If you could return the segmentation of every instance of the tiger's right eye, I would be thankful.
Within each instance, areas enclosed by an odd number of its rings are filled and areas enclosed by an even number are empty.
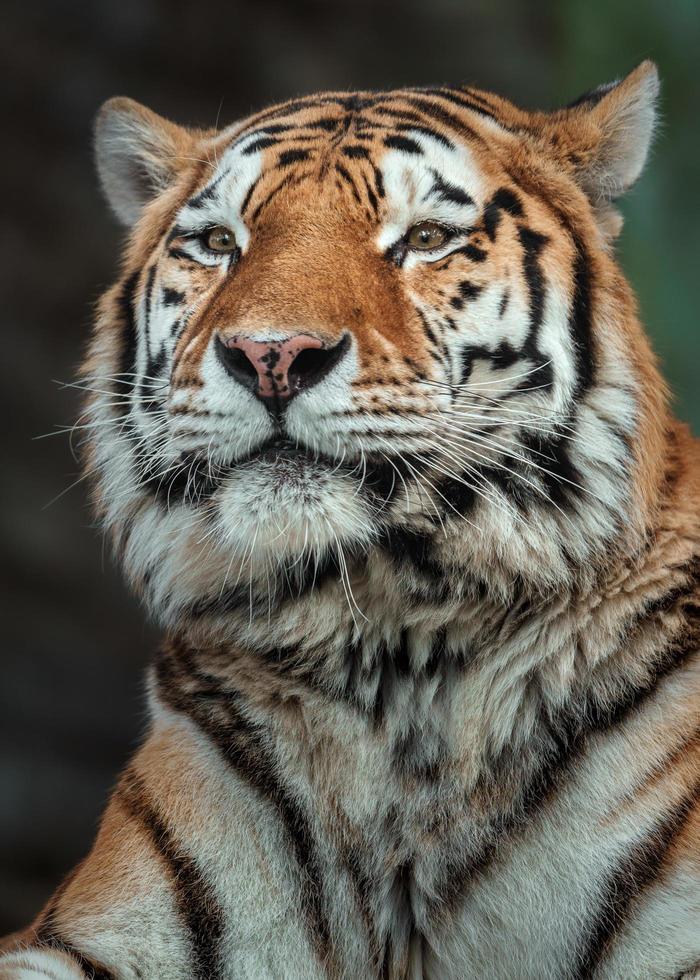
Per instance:
[[[202,238],[205,245],[210,251],[224,254],[233,252],[237,248],[234,233],[229,229],[224,226],[216,226],[209,229],[203,234]]]

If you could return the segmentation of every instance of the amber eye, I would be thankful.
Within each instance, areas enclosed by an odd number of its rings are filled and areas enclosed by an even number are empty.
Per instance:
[[[414,249],[427,251],[437,249],[446,243],[451,236],[449,230],[436,222],[430,221],[424,221],[412,227],[408,233],[406,240],[409,247]]]
[[[204,243],[209,250],[219,253],[229,253],[234,251],[237,247],[235,237],[231,230],[223,226],[216,226],[207,230],[202,236]]]

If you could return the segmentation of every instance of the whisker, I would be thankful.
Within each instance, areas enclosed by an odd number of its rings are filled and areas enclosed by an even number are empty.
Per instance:
[[[512,381],[521,378],[530,376],[538,371],[542,370],[551,364],[553,360],[549,360],[529,370],[497,379],[485,382],[467,382],[457,385],[446,382],[441,382],[437,380],[419,380],[418,383],[448,388],[454,390],[473,390],[498,384],[507,384]]]
[[[481,488],[485,484],[492,490],[491,494],[485,489],[480,489],[464,479],[463,475],[436,465],[434,459],[418,456],[421,461],[465,486],[495,506],[504,513],[517,519],[523,519],[521,515],[504,500],[498,497],[493,486],[483,479],[479,480]],[[457,464],[467,469],[472,477],[480,477],[478,470],[456,457],[446,454],[453,458]]]

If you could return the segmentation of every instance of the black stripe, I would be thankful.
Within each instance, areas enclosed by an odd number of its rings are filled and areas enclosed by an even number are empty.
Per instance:
[[[577,380],[573,398],[579,399],[583,393],[589,389],[593,382],[595,374],[594,347],[592,320],[592,289],[590,260],[582,239],[572,230],[572,237],[576,253],[573,273],[574,291],[569,320],[569,326],[577,373]]]
[[[228,150],[235,150],[240,144],[247,140],[251,141],[246,149],[241,151],[241,155],[246,155],[249,151],[249,147],[254,147],[250,152],[255,152],[254,144],[261,140],[267,141],[271,136],[275,136],[281,133],[286,133],[293,130],[297,130],[301,127],[296,123],[279,123],[262,126],[257,126],[257,120],[253,126],[243,130],[237,137],[233,143],[229,145]],[[272,145],[272,143],[266,145]]]
[[[570,444],[564,434],[551,436],[534,431],[526,431],[521,437],[523,450],[533,452],[541,469],[536,472],[550,501],[557,506],[562,508],[574,498],[580,498],[586,494],[584,478],[581,472],[573,462],[570,453]],[[537,385],[542,386],[549,384],[551,365],[546,365],[536,373]]]
[[[224,929],[224,915],[210,883],[206,881],[183,845],[175,839],[148,799],[147,791],[138,775],[132,770],[127,770],[120,783],[117,792],[120,799],[128,810],[149,832],[153,845],[169,867],[179,915],[188,930],[192,949],[192,970],[195,977],[205,980],[218,976],[220,972],[220,944]]]
[[[357,113],[366,108],[372,107],[382,97],[378,95],[369,95],[361,96],[357,94],[343,96],[337,96],[332,101],[342,106],[348,114]]]
[[[150,325],[152,301],[153,289],[156,271],[155,262],[148,270],[143,298],[143,326],[144,342],[147,355],[147,360],[150,356]]]
[[[433,346],[439,350],[440,346],[438,339],[433,330],[423,310],[417,307],[416,306],[416,311],[422,323],[424,331]]]
[[[146,359],[145,376],[139,384],[139,400],[142,410],[147,413],[156,411],[163,406],[159,390],[153,387],[153,379],[161,377],[165,369],[167,357],[167,350],[162,342],[156,354],[152,354],[151,333],[150,329],[152,310],[153,291],[156,269],[154,265],[149,268],[144,295],[144,344],[146,352]]]
[[[465,191],[461,188],[445,179],[436,170],[430,170],[433,177],[433,186],[431,189],[431,195],[437,197],[442,200],[465,206],[474,204],[473,198]]]
[[[263,129],[269,129],[266,120],[295,114],[316,107],[340,106],[348,112],[371,106],[379,98],[371,97],[360,98],[356,96],[347,97],[309,96],[309,97],[294,99],[262,111],[258,113],[249,122],[249,128],[259,127]],[[298,122],[298,128],[313,127],[313,123]]]
[[[610,92],[620,83],[618,82],[607,83],[585,92],[577,98],[565,106],[566,109],[571,109],[583,106],[590,108],[596,105]]]
[[[161,302],[166,306],[179,305],[185,301],[185,294],[175,289],[168,287],[163,287],[161,294]]]
[[[458,295],[451,298],[450,303],[456,309],[462,309],[465,301],[469,301],[477,298],[483,290],[483,286],[475,284],[468,280],[464,280],[458,284]]]
[[[237,142],[246,138],[251,139],[257,136],[267,136],[271,134],[287,133],[291,131],[298,130],[306,127],[298,123],[274,123],[276,124],[265,125],[256,130],[249,131],[239,136]]]
[[[466,85],[464,86],[459,86],[457,91],[465,93],[472,100],[482,107],[492,113],[497,117],[495,111],[494,100],[498,101],[498,96],[494,96],[490,99],[486,97],[482,91]]]
[[[407,100],[425,115],[441,123],[463,137],[467,136],[477,142],[484,143],[483,139],[464,119],[445,109],[438,104],[427,99],[413,96]],[[443,93],[435,93],[435,97],[446,98]]]
[[[366,190],[368,201],[376,217],[379,212],[379,205],[377,196],[370,183],[366,175],[363,172],[362,177]]]
[[[168,253],[169,257],[180,260],[186,260],[194,263],[192,256],[182,249],[178,248],[169,248]]]
[[[275,134],[283,132],[288,132],[291,130],[295,130],[300,128],[299,124],[295,123],[278,123],[274,124],[266,125],[258,130],[249,131],[245,135],[248,139],[260,132],[260,135]]]
[[[479,263],[484,262],[489,255],[486,251],[471,243],[467,243],[466,245],[452,251],[450,255],[462,254],[468,257],[472,261]]]
[[[384,138],[384,145],[389,148],[396,149],[409,154],[422,155],[423,151],[419,145],[414,140],[398,135],[389,135]]]
[[[306,149],[293,148],[284,151],[279,154],[277,162],[277,166],[281,168],[289,166],[295,163],[304,161],[308,159],[310,155],[310,151]]]
[[[662,648],[647,663],[646,676],[634,684],[623,670],[615,680],[616,690],[612,690],[613,677],[608,676],[598,690],[595,676],[588,681],[588,687],[555,712],[542,717],[530,757],[521,746],[516,756],[508,748],[492,761],[492,770],[479,781],[483,784],[477,788],[477,799],[488,799],[495,787],[513,779],[515,773],[521,772],[520,784],[509,809],[493,816],[493,836],[473,853],[458,856],[437,887],[431,914],[439,918],[447,910],[455,912],[478,877],[496,858],[505,839],[521,830],[554,792],[565,784],[575,762],[585,750],[592,734],[609,731],[622,724],[656,694],[663,679],[684,665],[687,659],[696,653],[700,644],[700,607],[693,602],[699,586],[698,573],[694,563],[688,565],[689,579],[678,597],[672,609],[643,614],[621,631],[621,644],[625,650],[632,646],[639,630],[656,630],[665,633],[663,618],[670,611],[680,614],[681,622]]]
[[[540,253],[548,240],[545,236],[526,227],[519,227],[518,236],[523,249],[523,272],[528,292],[530,329],[524,348],[531,347],[537,349],[538,336],[543,317],[545,294],[545,280],[540,264]]]
[[[366,147],[357,145],[347,145],[342,148],[342,153],[349,158],[354,159],[366,159],[369,157],[369,153]]]
[[[257,206],[252,214],[251,219],[252,221],[256,221],[262,211],[285,186],[289,186],[293,181],[293,175],[289,174],[275,187],[267,195]]]
[[[118,299],[119,317],[121,328],[120,374],[125,378],[126,383],[122,387],[124,394],[129,395],[134,389],[134,374],[136,370],[137,336],[134,305],[139,276],[138,271],[131,275],[123,285]]]
[[[420,126],[425,124],[425,120],[422,116],[415,112],[404,108],[399,108],[394,105],[379,105],[372,108],[375,114],[388,117],[393,120],[403,121],[404,125],[409,124],[415,124]],[[386,127],[386,123],[382,124]]]
[[[222,173],[211,183],[202,190],[189,201],[187,206],[194,209],[200,209],[215,196],[216,189],[227,174],[228,173]]]
[[[307,97],[290,100],[257,113],[250,123],[251,127],[259,127],[264,130],[271,129],[264,121],[287,115],[293,115],[308,109],[335,104],[336,100],[332,99],[315,97]],[[304,125],[299,122],[300,129]]]
[[[354,197],[358,203],[363,203],[356,185],[351,175],[343,165],[335,162],[334,169],[351,189]]]
[[[171,229],[166,238],[166,244],[170,244],[176,239],[180,237],[185,237],[189,234],[188,229],[182,226],[175,224]]]
[[[435,130],[427,127],[421,123],[396,123],[395,127],[398,131],[419,133],[439,143],[443,146],[449,149],[454,149],[454,143],[442,134]]]
[[[594,918],[587,925],[586,930],[579,943],[576,972],[572,975],[575,980],[587,980],[592,977],[611,952],[617,936],[632,913],[639,897],[656,879],[666,856],[677,835],[700,799],[700,779],[698,779],[687,796],[673,806],[643,840],[637,843],[609,876],[602,899]]]
[[[182,451],[180,461],[181,465],[171,474],[162,475],[158,472],[154,473],[145,465],[141,478],[141,486],[149,491],[168,510],[175,503],[181,501],[188,504],[197,505],[211,497],[220,486],[220,482],[211,473],[206,461],[194,453],[188,454]]]
[[[254,140],[242,150],[242,155],[251,155],[256,152],[278,144],[280,140],[271,136],[264,135]]]
[[[333,945],[330,927],[324,907],[322,862],[318,854],[312,830],[299,802],[277,775],[278,766],[262,728],[249,720],[243,712],[241,698],[234,692],[221,692],[218,698],[214,690],[204,705],[200,696],[184,693],[171,659],[180,651],[173,647],[168,655],[161,655],[156,664],[157,677],[161,696],[175,709],[185,713],[196,722],[217,747],[231,768],[271,806],[283,824],[299,868],[302,902],[307,924],[320,960],[327,964],[333,961]],[[215,721],[211,711],[212,698],[218,700],[223,711],[221,718]],[[188,677],[192,680],[192,667],[186,666]]]
[[[373,164],[373,171],[375,183],[375,187],[377,195],[380,199],[385,197],[385,189],[381,170]]]
[[[490,108],[486,108],[483,101],[478,102],[472,97],[465,97],[452,90],[443,88],[422,89],[428,95],[446,100],[453,104],[483,116],[489,118],[503,126],[503,124]]]
[[[392,465],[385,457],[373,458],[371,453],[366,455],[367,462],[362,483],[362,495],[367,497],[381,511],[401,492],[400,478],[396,470],[403,476],[405,469],[398,460]],[[383,433],[379,431],[377,436],[390,439],[395,437],[395,431]]]
[[[302,124],[300,128],[320,129],[320,130],[328,132],[334,132],[340,126],[340,119],[332,117],[322,117],[312,122],[306,122]]]
[[[196,620],[210,615],[226,615],[243,609],[247,611],[252,607],[253,616],[267,616],[271,610],[276,611],[286,601],[296,602],[310,592],[320,591],[330,579],[338,579],[339,568],[334,551],[328,550],[320,561],[306,564],[302,567],[295,565],[293,571],[282,566],[280,579],[275,582],[275,591],[266,588],[262,593],[255,592],[251,594],[249,585],[239,585],[213,597],[203,598],[189,605],[182,613]],[[198,494],[199,500],[207,494]],[[161,489],[161,498],[165,491]],[[183,492],[184,487],[178,491]]]
[[[158,411],[163,407],[166,382],[162,382],[156,386],[153,379],[159,379],[164,377],[166,371],[167,353],[166,347],[163,343],[155,356],[148,355],[146,369],[146,374],[149,378],[142,381],[140,387],[140,402],[143,412],[152,413]]]
[[[495,366],[502,368],[511,366],[519,358],[530,360],[537,367],[536,375],[531,374],[524,378],[509,394],[514,395],[534,385],[539,387],[550,384],[553,379],[553,368],[538,348],[539,334],[544,312],[545,292],[545,282],[540,262],[540,253],[549,240],[545,236],[524,226],[519,226],[518,235],[523,251],[523,276],[527,287],[529,306],[529,332],[521,348],[517,350],[507,342],[503,342],[494,350],[481,346],[467,346],[462,353],[462,381],[466,382],[472,373],[474,361],[478,359],[490,360]],[[567,454],[564,442],[561,438],[558,442],[561,450],[559,456]],[[512,489],[512,482],[507,480],[508,486]]]
[[[383,530],[380,541],[380,546],[394,561],[399,566],[407,564],[412,566],[414,570],[434,579],[442,579],[445,573],[443,569],[435,560],[433,556],[433,537],[430,533],[419,531],[406,527],[388,527]]]
[[[261,178],[257,177],[251,184],[244,197],[240,207],[240,213],[243,217],[249,205],[253,194],[259,183]]]
[[[576,254],[573,271],[574,285],[574,293],[569,323],[578,373],[578,388],[575,393],[578,398],[593,381],[595,374],[595,351],[592,326],[593,308],[593,291],[595,279],[590,256],[583,239],[579,234],[568,215],[552,203],[543,193],[540,187],[529,180],[526,174],[517,175],[511,170],[507,170],[511,179],[528,193],[534,195],[555,217],[571,238]]]
[[[490,241],[495,241],[496,233],[502,217],[502,211],[514,217],[522,217],[523,209],[519,198],[514,192],[507,188],[500,188],[493,195],[485,207],[483,217],[484,228]]]

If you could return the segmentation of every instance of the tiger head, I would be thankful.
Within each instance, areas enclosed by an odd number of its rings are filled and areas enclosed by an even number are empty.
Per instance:
[[[183,129],[126,98],[107,101],[96,122],[97,165],[104,191],[117,217],[131,229],[119,281],[102,299],[83,377],[89,391],[87,468],[95,475],[97,507],[131,578],[167,625],[208,616],[248,623],[308,596],[339,596],[356,614],[393,586],[404,603],[523,582],[545,591],[604,563],[616,549],[634,547],[643,537],[658,486],[664,413],[664,391],[612,249],[621,222],[612,202],[639,177],[652,135],[658,79],[648,61],[621,81],[595,89],[567,108],[549,113],[523,111],[499,97],[470,88],[405,89],[381,93],[320,94],[277,105],[218,132]]]

